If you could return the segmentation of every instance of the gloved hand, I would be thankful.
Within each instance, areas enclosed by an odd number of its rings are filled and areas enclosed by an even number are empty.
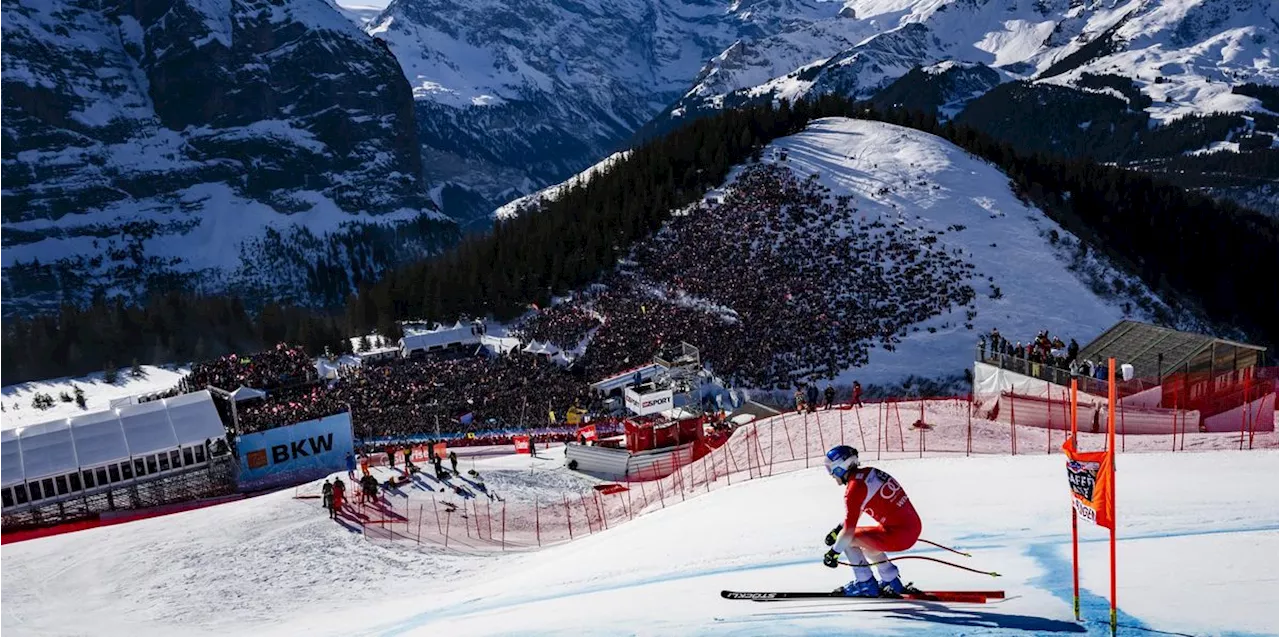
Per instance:
[[[837,568],[839,565],[838,561],[839,553],[833,550],[829,550],[824,554],[823,561],[824,565],[830,568]]]
[[[838,525],[830,532],[825,536],[824,541],[827,546],[832,546],[835,544],[842,529],[843,524]]]

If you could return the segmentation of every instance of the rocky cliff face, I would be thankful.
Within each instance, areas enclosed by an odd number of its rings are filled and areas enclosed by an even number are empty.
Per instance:
[[[500,204],[581,171],[624,144],[634,132],[683,94],[708,59],[738,43],[789,30],[838,13],[840,4],[813,0],[584,0],[531,0],[516,3],[505,0],[396,0],[366,28],[370,34],[386,39],[398,58],[416,99],[426,172],[445,211],[462,220],[479,217],[486,223],[490,212]],[[790,65],[792,60],[778,59],[779,69]]]
[[[426,195],[412,95],[393,55],[325,2],[314,0],[3,0],[3,192],[5,312],[30,311],[49,304],[101,294],[139,295],[165,287],[237,291],[253,297],[289,298],[320,303],[342,297],[343,288],[401,259],[440,247],[456,230],[438,216]]]

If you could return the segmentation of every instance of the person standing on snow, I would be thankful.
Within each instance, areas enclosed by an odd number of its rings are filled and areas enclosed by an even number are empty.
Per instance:
[[[327,478],[322,487],[322,498],[323,508],[330,512],[330,517],[333,518],[333,486]]]
[[[826,536],[825,543],[832,548],[824,555],[824,565],[836,569],[841,552],[853,566],[855,579],[835,591],[851,597],[898,597],[905,593],[919,592],[912,587],[901,583],[898,568],[887,558],[886,553],[908,550],[918,541],[921,531],[921,521],[905,491],[897,481],[881,470],[869,467],[860,467],[857,450],[844,444],[831,449],[826,455],[824,463],[828,471],[845,489],[845,520]],[[858,520],[864,512],[877,524],[873,526],[856,527]],[[870,566],[874,562],[882,582],[877,582]]]
[[[346,455],[345,462],[349,480],[355,480],[355,467],[356,465],[353,453],[349,452]]]

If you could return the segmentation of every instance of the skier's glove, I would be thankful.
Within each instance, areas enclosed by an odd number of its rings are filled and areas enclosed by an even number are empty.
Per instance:
[[[824,554],[823,561],[824,565],[830,568],[837,568],[839,565],[838,561],[839,553],[833,550],[829,550]]]
[[[824,541],[827,546],[833,546],[836,542],[841,531],[842,532],[843,524],[838,525],[830,532],[825,536]]]

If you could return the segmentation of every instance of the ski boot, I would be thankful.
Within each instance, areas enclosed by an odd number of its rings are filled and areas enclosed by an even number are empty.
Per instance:
[[[881,597],[881,590],[880,586],[874,578],[868,580],[860,582],[855,580],[842,587],[835,589],[834,593],[841,594],[851,597]]]
[[[908,594],[922,594],[922,591],[916,588],[910,583],[905,584],[901,583],[900,578],[896,577],[894,579],[883,582],[881,586],[881,597],[900,598]]]

